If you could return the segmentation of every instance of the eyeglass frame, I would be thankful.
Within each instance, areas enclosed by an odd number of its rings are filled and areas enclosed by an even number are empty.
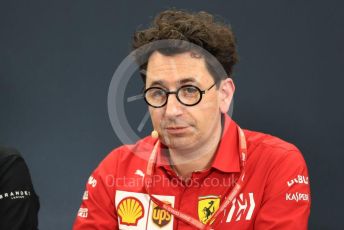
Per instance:
[[[204,94],[212,88],[217,84],[216,80],[208,89],[202,90],[198,87],[194,85],[188,84],[189,85],[184,85],[178,88],[177,90],[173,91],[168,91],[160,87],[151,87],[144,90],[143,96],[146,103],[150,106],[156,108],[161,108],[165,106],[167,104],[168,100],[170,94],[175,94],[177,99],[182,105],[189,106],[194,106],[198,104],[202,99]],[[186,104],[182,102],[178,96],[179,91],[183,88],[187,88],[185,87],[193,87],[197,90],[199,91],[200,95],[199,100],[196,102],[192,104]],[[150,89],[158,89],[162,90],[165,94],[166,95],[166,99],[164,103],[160,106],[155,106],[149,103],[147,99],[146,98],[146,94],[148,90],[152,90]]]

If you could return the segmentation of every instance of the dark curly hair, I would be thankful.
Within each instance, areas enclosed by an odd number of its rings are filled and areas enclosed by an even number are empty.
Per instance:
[[[184,10],[179,10],[174,9],[161,12],[156,16],[151,27],[134,33],[133,40],[133,49],[138,49],[146,46],[143,52],[145,56],[141,55],[141,60],[137,60],[140,65],[141,70],[146,70],[149,57],[155,50],[165,55],[172,55],[182,53],[187,51],[200,52],[205,58],[208,69],[214,78],[216,82],[227,77],[232,77],[233,66],[237,63],[238,59],[236,48],[236,43],[234,35],[230,27],[219,21],[215,20],[213,15],[203,11],[199,12],[188,12]],[[162,49],[153,45],[149,45],[153,42],[167,39],[174,39],[170,47]],[[215,57],[217,59],[216,62],[221,64],[225,72],[219,73],[217,68],[214,66],[214,62],[210,59]],[[185,42],[195,44],[195,46],[185,45]],[[206,50],[209,55],[205,55],[201,50]],[[175,41],[182,41],[178,45]],[[141,74],[144,80],[146,75]],[[141,62],[143,58],[146,62]]]

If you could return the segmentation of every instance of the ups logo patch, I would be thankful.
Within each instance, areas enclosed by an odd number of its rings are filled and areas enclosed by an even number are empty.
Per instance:
[[[171,214],[167,211],[161,208],[154,203],[153,202],[153,207],[152,220],[157,226],[162,227],[163,227],[168,224],[171,220]],[[170,204],[169,203],[165,201],[164,203]]]

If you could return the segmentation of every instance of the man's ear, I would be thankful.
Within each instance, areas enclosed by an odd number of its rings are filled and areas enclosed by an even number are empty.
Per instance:
[[[235,86],[233,80],[230,78],[226,78],[226,79],[221,81],[219,88],[219,104],[220,112],[223,113],[227,113],[229,109],[231,102],[232,101],[235,89]]]

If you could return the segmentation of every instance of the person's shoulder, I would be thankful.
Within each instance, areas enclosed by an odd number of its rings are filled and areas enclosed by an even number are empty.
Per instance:
[[[301,152],[295,145],[280,138],[266,133],[249,130],[244,130],[245,135],[247,143],[248,151],[257,156],[255,157],[263,158],[270,161],[270,162],[275,161],[279,161],[298,162],[305,163]]]
[[[248,145],[250,145],[253,147],[258,147],[260,144],[260,147],[270,148],[279,149],[283,151],[298,151],[298,148],[293,144],[273,135],[261,132],[249,130],[245,129],[244,131],[247,141]]]
[[[11,164],[15,161],[19,159],[22,159],[22,157],[19,152],[19,151],[14,148],[8,147],[0,146],[0,169],[4,169],[6,166]]]
[[[10,158],[15,157],[13,158],[17,157],[21,157],[20,153],[16,149],[9,147],[0,146],[0,161],[10,157]]]
[[[113,167],[113,166],[118,164],[119,163],[128,163],[132,161],[139,161],[143,159],[147,159],[153,148],[154,144],[156,140],[149,136],[146,137],[141,139],[136,142],[137,143],[132,144],[128,144],[122,145],[110,151],[108,155],[103,159],[99,166],[102,167]]]

